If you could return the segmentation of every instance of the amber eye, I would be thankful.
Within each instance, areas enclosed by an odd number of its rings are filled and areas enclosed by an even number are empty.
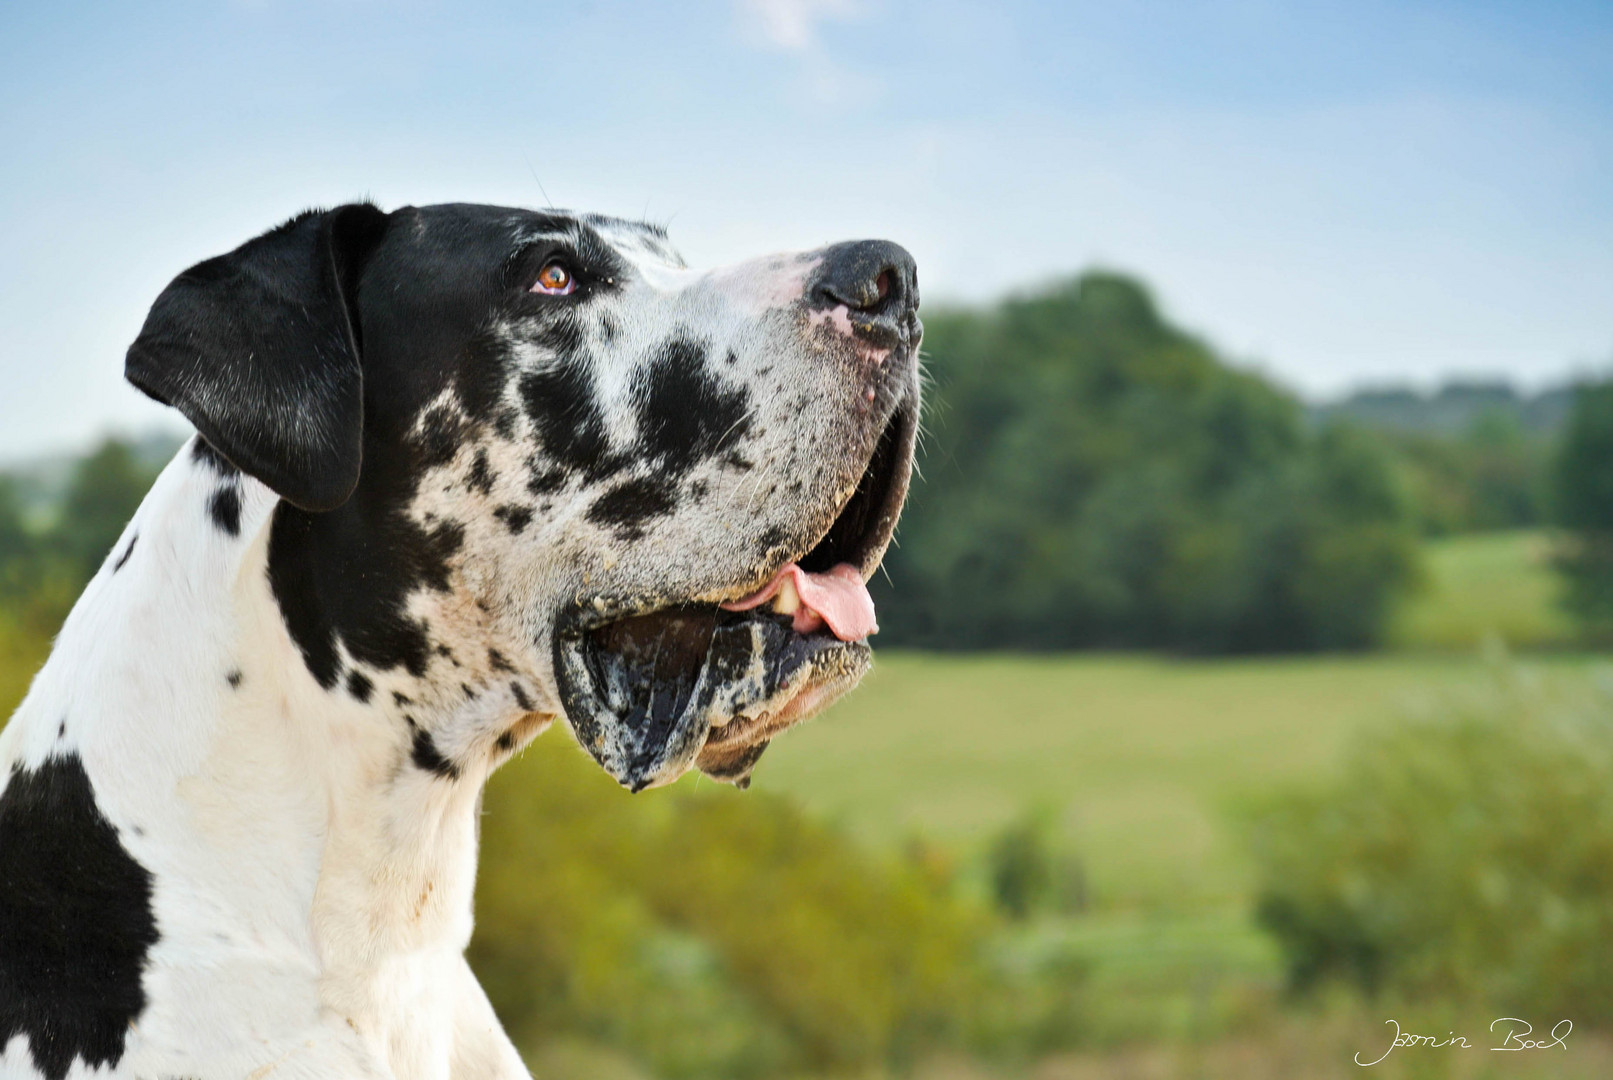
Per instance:
[[[571,293],[575,287],[575,280],[568,266],[563,262],[556,260],[545,265],[540,272],[532,291],[549,294],[561,295]]]

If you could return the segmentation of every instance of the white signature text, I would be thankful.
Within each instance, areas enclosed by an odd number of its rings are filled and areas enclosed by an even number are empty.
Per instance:
[[[1500,1045],[1490,1046],[1489,1050],[1510,1052],[1559,1048],[1566,1049],[1566,1039],[1573,1029],[1573,1021],[1566,1019],[1560,1020],[1550,1029],[1550,1037],[1535,1037],[1532,1025],[1525,1020],[1504,1016],[1492,1022],[1489,1029],[1493,1038],[1500,1037]],[[1465,1038],[1449,1031],[1444,1039],[1434,1035],[1421,1035],[1403,1031],[1396,1019],[1390,1019],[1385,1022],[1393,1027],[1394,1037],[1388,1048],[1376,1059],[1364,1062],[1359,1052],[1354,1056],[1355,1064],[1365,1067],[1378,1064],[1397,1048],[1410,1047],[1469,1049],[1477,1048]]]

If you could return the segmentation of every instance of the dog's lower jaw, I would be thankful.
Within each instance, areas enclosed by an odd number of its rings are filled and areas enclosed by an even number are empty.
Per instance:
[[[295,1075],[440,1080],[449,1075],[528,1077],[462,956],[471,932],[478,792],[495,756],[422,759],[396,715],[351,689],[320,687],[290,639],[266,581],[266,533],[276,499],[253,480],[233,478],[240,510],[234,533],[206,525],[205,508],[222,481],[182,453],[163,475],[68,620],[50,660],[0,740],[0,774],[72,755],[84,764],[99,812],[152,883],[150,906],[159,937],[143,958],[139,1008],[122,1039],[109,1076],[245,1076],[270,1066]]]

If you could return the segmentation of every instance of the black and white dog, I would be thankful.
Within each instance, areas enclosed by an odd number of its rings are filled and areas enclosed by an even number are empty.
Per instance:
[[[692,767],[742,785],[772,735],[828,705],[866,671],[875,615],[865,585],[888,543],[907,488],[919,408],[917,288],[912,258],[890,242],[852,242],[703,273],[687,270],[658,228],[600,217],[466,205],[381,210],[361,203],[305,215],[183,273],[158,298],[126,362],[134,385],[180,410],[200,433],[163,473],[67,621],[50,658],[0,739],[0,1076],[213,1080],[500,1078],[528,1075],[462,957],[471,931],[479,790],[493,768],[560,716],[605,771],[633,790],[670,782]]]

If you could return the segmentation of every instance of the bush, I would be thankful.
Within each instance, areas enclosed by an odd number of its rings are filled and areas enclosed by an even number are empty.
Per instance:
[[[517,1043],[533,1053],[552,1042],[579,1036],[628,1053],[659,1077],[761,1077],[805,1070],[843,1071],[905,1061],[929,1048],[968,1041],[975,1033],[979,1005],[992,997],[983,960],[990,919],[935,890],[922,868],[861,853],[834,830],[807,821],[786,801],[763,794],[681,788],[632,797],[621,791],[557,731],[496,775],[488,790],[472,961]]]
[[[1040,912],[1078,913],[1087,907],[1088,891],[1084,867],[1080,860],[1057,848],[1053,814],[1045,807],[1034,807],[1002,828],[992,840],[985,854],[987,883],[995,905],[1011,918],[1021,920]]]
[[[1334,976],[1371,990],[1483,1004],[1606,1024],[1613,1007],[1613,823],[1613,695],[1604,688],[1547,688],[1517,676],[1502,676],[1489,696],[1456,706],[1436,718],[1404,723],[1364,740],[1338,782],[1320,794],[1286,797],[1259,816],[1252,836],[1261,876],[1259,915],[1285,948],[1292,985],[1302,990]]]

